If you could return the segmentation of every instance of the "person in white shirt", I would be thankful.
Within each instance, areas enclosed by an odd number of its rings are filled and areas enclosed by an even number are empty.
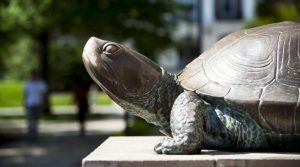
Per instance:
[[[43,80],[39,79],[38,75],[37,74],[34,70],[31,74],[31,78],[26,83],[24,89],[24,101],[26,110],[27,122],[28,122],[27,139],[30,141],[34,141],[37,139],[38,133],[38,118],[43,108],[47,92],[47,85]]]

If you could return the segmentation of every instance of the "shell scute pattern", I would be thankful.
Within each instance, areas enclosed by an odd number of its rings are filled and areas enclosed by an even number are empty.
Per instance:
[[[300,85],[300,79],[300,25],[292,22],[284,22],[245,30],[233,33],[225,37],[185,67],[178,77],[178,80],[184,88],[200,93],[213,96],[218,93],[212,93],[217,90],[212,90],[215,86],[225,88],[220,90],[227,93],[219,93],[219,95],[231,100],[240,99],[247,100],[260,99],[263,89],[277,80],[280,82],[289,86]],[[235,88],[242,92],[250,92],[252,88],[258,91],[253,96],[243,97],[247,93],[234,93],[230,90],[227,92],[228,88],[231,89]]]
[[[245,30],[233,33],[225,37],[189,64],[179,75],[179,81],[183,88],[190,90],[202,95],[203,94],[212,98],[219,97],[223,97],[227,104],[234,104],[233,107],[246,111],[265,129],[282,133],[298,133],[300,130],[300,124],[295,124],[300,118],[299,85],[300,87],[300,24],[292,22],[284,22],[273,24]]]
[[[285,84],[299,87],[300,85],[300,25],[298,29],[283,33],[280,38],[278,52],[278,68],[277,77],[279,81]]]

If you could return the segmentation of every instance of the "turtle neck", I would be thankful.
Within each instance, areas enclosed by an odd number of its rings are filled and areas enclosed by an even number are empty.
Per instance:
[[[177,97],[184,90],[176,83],[176,75],[171,74],[162,69],[162,79],[154,84],[155,85],[151,88],[149,92],[143,94],[135,95],[131,95],[126,97],[126,102],[122,102],[120,105],[127,111],[132,114],[143,118],[148,122],[153,124],[159,126],[167,132],[169,128],[170,116],[172,107],[174,102]]]

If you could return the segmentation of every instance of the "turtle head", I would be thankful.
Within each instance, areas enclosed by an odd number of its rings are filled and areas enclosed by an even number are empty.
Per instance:
[[[182,90],[181,88],[176,82],[175,76],[166,72],[159,66],[146,57],[126,47],[116,43],[99,39],[92,36],[87,42],[84,48],[83,55],[83,62],[88,72],[93,79],[102,89],[109,96],[126,110],[145,119],[146,121],[162,127],[168,127],[169,123],[170,111],[174,101]]]
[[[83,61],[86,68],[90,75],[93,79],[102,89],[106,93],[115,101],[118,103],[126,102],[130,102],[130,99],[127,97],[134,97],[138,98],[142,95],[147,94],[162,78],[162,70],[160,67],[144,56],[126,47],[116,43],[99,39],[95,37],[91,37],[87,42],[84,48],[83,55]]]

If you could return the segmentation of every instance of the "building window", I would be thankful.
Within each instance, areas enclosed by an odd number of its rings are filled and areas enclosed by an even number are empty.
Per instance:
[[[242,4],[241,0],[216,0],[215,3],[215,5],[216,19],[221,20],[238,20],[242,18],[242,14],[241,9]]]

